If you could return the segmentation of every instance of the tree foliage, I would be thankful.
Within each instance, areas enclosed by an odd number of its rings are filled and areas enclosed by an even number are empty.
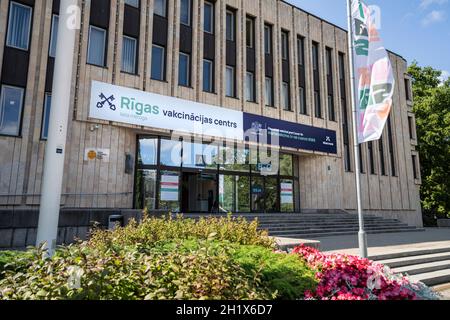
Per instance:
[[[421,189],[421,194],[422,204],[425,216],[450,217],[450,78],[443,83],[440,78],[442,72],[431,67],[421,67],[415,62],[409,67],[408,72],[413,77],[414,110],[416,117],[418,144],[418,149],[421,159],[421,171],[423,183]]]

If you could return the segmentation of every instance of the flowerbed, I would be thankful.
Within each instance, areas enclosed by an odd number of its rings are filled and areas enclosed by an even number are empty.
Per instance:
[[[342,254],[324,254],[317,250],[306,246],[301,246],[294,249],[292,253],[298,255],[307,262],[308,266],[316,271],[316,278],[319,282],[315,290],[306,292],[304,296],[308,299],[329,300],[438,300],[440,296],[422,283],[413,283],[407,277],[395,274],[387,267],[359,257]]]

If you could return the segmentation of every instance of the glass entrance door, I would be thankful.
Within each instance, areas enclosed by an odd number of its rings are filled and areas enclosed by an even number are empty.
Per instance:
[[[217,200],[217,175],[208,173],[196,172],[182,172],[182,211],[189,213],[208,213],[216,211],[218,207]]]

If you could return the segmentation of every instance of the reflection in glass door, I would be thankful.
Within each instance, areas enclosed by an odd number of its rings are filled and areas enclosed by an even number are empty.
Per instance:
[[[220,175],[219,180],[219,198],[220,206],[219,208],[220,212],[250,212],[250,179],[248,176],[226,175]]]
[[[265,211],[268,212],[275,212],[279,211],[278,206],[278,181],[277,177],[266,177],[265,180]]]
[[[140,208],[146,208],[149,210],[154,210],[156,207],[156,192],[157,170],[142,170],[142,169],[137,171],[136,182],[135,198],[136,206]]]
[[[256,176],[252,177],[252,211],[260,212],[264,212],[264,181],[262,177],[259,177]]]

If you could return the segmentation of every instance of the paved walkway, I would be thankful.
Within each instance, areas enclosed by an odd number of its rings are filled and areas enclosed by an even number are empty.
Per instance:
[[[411,251],[425,249],[429,249],[446,247],[450,247],[450,228],[429,228],[422,232],[408,232],[398,233],[368,234],[368,248],[369,256],[406,251]],[[355,235],[318,238],[311,240],[320,240],[320,247],[321,251],[328,252],[333,251],[351,254],[358,254],[358,234]]]

